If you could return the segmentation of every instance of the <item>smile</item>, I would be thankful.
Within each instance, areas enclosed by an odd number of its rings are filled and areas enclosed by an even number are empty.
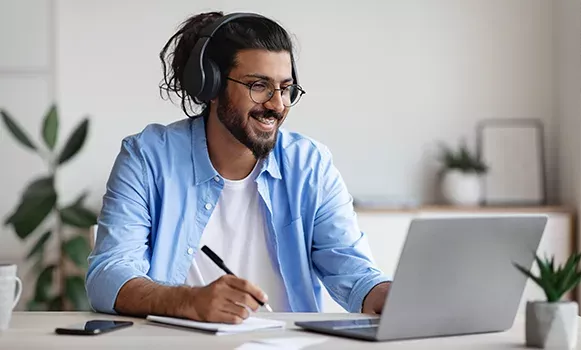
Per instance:
[[[252,119],[257,122],[255,123],[254,123],[258,129],[265,132],[269,132],[274,130],[277,124],[277,118],[273,117],[266,117],[258,116],[256,117],[252,117]]]
[[[255,117],[255,119],[259,121],[261,123],[267,125],[273,125],[277,121],[276,118],[272,117],[266,117],[268,118],[262,117]]]

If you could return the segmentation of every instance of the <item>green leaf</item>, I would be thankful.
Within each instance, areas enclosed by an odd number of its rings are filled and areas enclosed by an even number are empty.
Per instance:
[[[59,157],[58,162],[59,165],[64,163],[71,159],[73,156],[79,152],[85,142],[88,131],[89,121],[86,117],[77,127],[71,135],[68,140],[64,148]]]
[[[555,276],[552,272],[550,266],[550,262],[548,259],[542,260],[538,257],[534,257],[539,267],[540,273],[540,278],[543,282],[543,289],[546,295],[549,302],[558,301],[558,293],[555,287]]]
[[[75,201],[73,205],[80,206],[83,204],[85,200],[88,195],[88,191],[85,191],[81,193]]]
[[[59,120],[56,105],[52,105],[48,112],[45,116],[43,123],[43,128],[42,135],[46,145],[51,150],[53,150],[58,138],[58,134]]]
[[[41,236],[32,248],[28,254],[26,258],[27,260],[36,255],[40,254],[43,250],[45,243],[47,242],[51,235],[51,231],[47,231]]]
[[[86,311],[91,310],[90,305],[88,301],[83,277],[78,276],[70,276],[66,278],[65,284],[66,298],[72,302],[75,311]]]
[[[538,257],[535,257],[535,259],[539,268],[540,274],[540,278],[548,282],[551,282],[551,277],[552,279],[551,273],[550,266],[549,268],[549,263],[546,259],[544,260]]]
[[[47,309],[47,307],[45,303],[32,299],[33,300],[29,300],[27,304],[27,310],[32,311],[46,311]]]
[[[63,244],[63,249],[65,253],[78,267],[83,268],[87,268],[87,258],[91,251],[90,245],[85,237],[81,236],[77,236],[72,238]]]
[[[564,266],[561,273],[560,278],[558,285],[558,289],[561,291],[566,292],[569,285],[576,274],[576,267],[579,262],[581,258],[581,254],[576,254],[570,256]]]
[[[548,268],[549,266],[550,271],[554,271],[554,256],[552,256],[549,261],[548,257],[547,259],[548,263]]]
[[[97,223],[97,215],[91,211],[85,208],[82,205],[74,204],[71,206],[67,207],[60,210],[60,216],[63,223],[73,226],[83,228],[88,228]]]
[[[35,296],[35,300],[39,302],[45,302],[49,301],[49,295],[52,287],[53,279],[53,274],[55,269],[55,265],[48,265],[39,275],[36,283]]]
[[[459,147],[455,150],[448,147],[441,143],[440,144],[440,161],[444,167],[444,169],[456,169],[463,172],[483,173],[487,172],[488,168],[480,158],[478,154],[471,152],[467,145],[465,140],[462,140]]]
[[[11,224],[19,237],[24,239],[37,228],[53,209],[57,200],[57,196],[52,177],[45,177],[32,182],[25,191],[17,208],[5,221],[5,225]]]
[[[51,311],[63,311],[64,307],[63,303],[64,299],[62,295],[57,295],[59,296],[56,296],[48,302],[48,310]]]
[[[31,199],[27,200],[21,203],[15,213],[8,219],[7,224],[11,224],[17,234],[21,239],[25,239],[29,235],[39,226],[52,210],[56,202],[56,195],[44,198],[39,198],[38,202]]]
[[[544,288],[544,284],[542,280],[538,277],[533,275],[529,270],[521,266],[516,263],[512,263],[515,267],[529,278],[530,278],[538,285],[542,288]]]
[[[16,121],[11,118],[6,111],[0,109],[0,114],[2,118],[8,129],[12,134],[21,144],[30,149],[36,151],[36,148],[30,139],[20,126],[16,122]]]
[[[25,197],[35,197],[44,196],[56,193],[54,185],[54,176],[46,176],[30,182],[28,186],[23,195]]]
[[[547,302],[555,302],[560,301],[564,294],[578,285],[581,281],[581,271],[576,270],[580,260],[581,262],[581,253],[569,256],[565,264],[561,264],[555,265],[555,257],[553,256],[542,259],[533,252],[535,256],[535,260],[539,268],[540,276],[534,276],[529,271],[518,265],[513,263],[519,270],[529,277],[542,288],[547,298]]]

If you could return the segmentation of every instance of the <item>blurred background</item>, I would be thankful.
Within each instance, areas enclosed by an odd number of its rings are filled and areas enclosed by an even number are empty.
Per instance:
[[[183,20],[197,12],[217,10],[258,12],[279,21],[294,36],[300,85],[308,92],[290,114],[284,127],[307,134],[329,146],[361,213],[362,224],[376,235],[393,229],[394,215],[414,215],[436,208],[437,212],[456,213],[459,207],[479,213],[482,206],[502,205],[502,212],[522,211],[564,213],[566,225],[555,230],[563,254],[577,249],[576,213],[581,197],[581,2],[576,0],[388,0],[275,2],[262,0],[231,1],[139,0],[0,0],[0,107],[8,117],[0,125],[0,261],[16,262],[26,285],[19,308],[59,309],[88,307],[82,299],[82,275],[90,244],[89,232],[100,207],[105,185],[123,136],[139,132],[149,123],[170,123],[184,117],[179,107],[160,98],[158,86],[162,78],[159,51]],[[447,169],[479,175],[477,185],[467,179],[442,181]],[[488,166],[488,172],[477,171],[481,162]],[[55,181],[39,181],[56,172]],[[405,236],[406,221],[396,229]],[[442,142],[451,148],[442,155]],[[59,291],[67,290],[65,303]],[[20,217],[12,217],[20,206]],[[27,137],[36,151],[26,144]]]

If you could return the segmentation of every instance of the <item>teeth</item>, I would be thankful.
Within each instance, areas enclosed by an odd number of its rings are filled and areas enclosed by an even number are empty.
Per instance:
[[[269,118],[257,117],[257,120],[262,123],[268,125],[273,125],[275,122],[275,118]]]

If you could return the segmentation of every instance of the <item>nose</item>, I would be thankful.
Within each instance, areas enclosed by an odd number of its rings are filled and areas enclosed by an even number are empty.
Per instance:
[[[279,113],[281,113],[284,111],[285,107],[283,103],[282,95],[282,91],[274,91],[274,93],[271,99],[264,104],[265,107],[271,110],[273,110]]]

